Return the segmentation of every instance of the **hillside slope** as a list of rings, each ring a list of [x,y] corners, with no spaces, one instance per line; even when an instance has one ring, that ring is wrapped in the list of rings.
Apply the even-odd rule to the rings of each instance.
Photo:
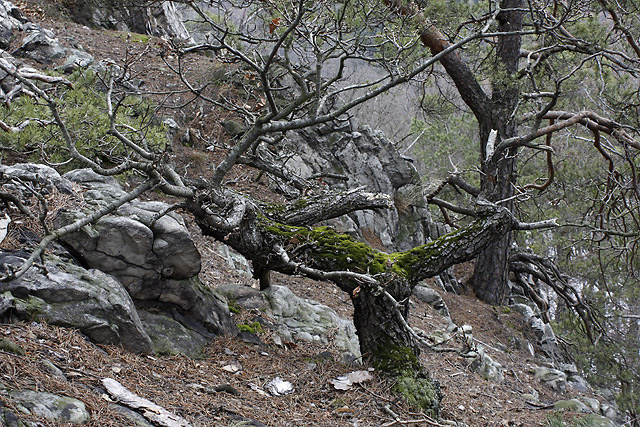
[[[343,360],[335,346],[301,341],[278,344],[268,326],[258,335],[263,345],[250,344],[237,337],[214,338],[203,360],[193,360],[180,356],[134,355],[116,347],[93,345],[77,332],[36,322],[0,324],[0,335],[24,349],[23,355],[4,347],[0,352],[0,399],[5,409],[34,425],[63,425],[23,411],[8,395],[8,390],[38,390],[74,397],[84,402],[91,414],[90,426],[117,426],[134,425],[130,418],[117,411],[102,387],[102,378],[114,378],[130,390],[185,418],[194,426],[232,426],[248,420],[258,420],[250,425],[287,426],[381,426],[404,425],[539,426],[547,424],[555,402],[583,394],[569,387],[564,394],[534,378],[532,367],[544,364],[543,360],[531,354],[523,342],[536,342],[533,334],[520,315],[505,307],[493,307],[480,303],[471,295],[449,295],[441,293],[456,325],[472,325],[474,338],[504,369],[504,381],[500,384],[489,382],[471,370],[470,361],[454,352],[434,352],[424,348],[420,359],[443,387],[443,421],[437,422],[416,412],[392,393],[393,382],[373,371],[373,379],[346,391],[336,390],[329,381],[364,366]],[[25,15],[54,32],[62,45],[84,50],[97,58],[111,58],[117,62],[126,56],[132,58],[131,70],[146,91],[157,92],[177,86],[179,81],[159,55],[168,56],[164,41],[150,37],[111,31],[90,29],[68,21],[53,2],[28,2],[24,4]],[[206,165],[215,161],[221,150],[207,151],[204,142],[214,140],[219,148],[229,139],[219,125],[226,117],[223,113],[201,114],[189,107],[175,117],[186,128],[197,130],[202,137],[188,147],[176,139],[172,154],[177,165],[181,165],[195,176],[206,174]],[[254,280],[230,266],[228,260],[211,249],[217,245],[191,228],[203,259],[202,281],[212,287],[234,284],[257,286]],[[287,286],[298,296],[315,300],[330,306],[344,318],[350,318],[352,308],[346,295],[330,284],[299,278],[276,276],[273,284]],[[447,328],[447,322],[428,304],[415,300],[411,310],[410,324],[428,333]],[[235,172],[235,185],[240,189],[271,198],[278,198],[253,180],[255,172],[239,168]],[[197,78],[204,78],[218,66],[213,59],[202,57],[183,65]],[[258,319],[268,325],[273,321],[260,310],[242,309],[235,316],[237,324],[252,324]],[[292,383],[294,391],[286,396],[273,396],[265,392],[267,383],[277,377]],[[21,154],[7,151],[2,157],[4,163],[24,160]],[[562,417],[572,419],[583,415],[564,411]],[[176,96],[168,101],[179,105],[183,100]]]

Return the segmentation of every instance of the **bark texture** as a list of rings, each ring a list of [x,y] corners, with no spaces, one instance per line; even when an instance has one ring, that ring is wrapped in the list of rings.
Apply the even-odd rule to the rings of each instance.
[[[511,211],[513,205],[511,199],[514,194],[517,168],[516,159],[517,152],[514,148],[494,155],[487,155],[487,143],[493,131],[495,135],[494,147],[498,145],[500,141],[517,135],[517,126],[511,115],[518,101],[519,92],[518,85],[512,78],[516,72],[520,49],[521,35],[513,33],[522,30],[524,0],[502,0],[500,4],[501,12],[497,15],[498,29],[501,33],[512,33],[498,36],[497,41],[495,67],[491,98],[486,94],[469,66],[458,52],[451,52],[440,59],[441,63],[452,80],[465,104],[469,107],[478,121],[480,149],[482,164],[481,188],[483,196],[492,202],[507,201],[501,204]],[[486,248],[480,252],[475,264],[472,285],[478,297],[487,303],[498,304],[502,301],[507,287],[509,250],[512,240],[511,233],[507,232],[503,237],[488,244]],[[425,47],[429,48],[432,54],[436,54],[451,46],[444,35],[419,12],[417,6],[399,8],[400,1],[388,0],[387,4],[403,15],[411,14],[416,17],[420,39]]]

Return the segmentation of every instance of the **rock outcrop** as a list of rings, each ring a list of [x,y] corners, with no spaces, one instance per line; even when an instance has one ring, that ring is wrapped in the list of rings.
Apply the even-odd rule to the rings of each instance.
[[[287,139],[291,153],[286,165],[305,179],[320,179],[335,188],[348,188],[365,187],[368,191],[386,193],[394,199],[395,209],[380,211],[359,211],[342,218],[337,225],[342,231],[352,233],[374,245],[387,250],[405,250],[425,243],[435,230],[430,229],[432,222],[426,207],[419,175],[411,161],[400,156],[393,143],[384,134],[365,127],[357,130],[347,130],[317,129],[291,132]]]
[[[152,343],[141,323],[132,300],[124,288],[112,277],[98,270],[87,270],[54,256],[48,256],[43,268],[33,267],[24,275],[17,279],[0,285],[3,297],[7,300],[17,316],[24,319],[38,319],[57,325],[77,328],[95,342],[103,344],[120,344],[133,352],[152,353]],[[3,252],[0,256],[0,271],[4,274],[6,265],[19,265],[28,257]]]
[[[183,353],[195,356],[201,351],[208,337],[236,332],[236,327],[230,316],[226,302],[199,281],[200,255],[181,217],[173,212],[167,213],[168,205],[158,202],[133,201],[74,233],[63,236],[60,241],[82,265],[56,255],[47,256],[44,269],[33,268],[17,280],[0,284],[0,293],[4,293],[1,305],[22,319],[41,318],[53,324],[76,327],[97,343],[121,344],[132,351],[143,352]],[[77,199],[76,208],[60,209],[54,221],[57,227],[67,225],[126,194],[116,180],[98,175],[89,170],[76,170],[62,178],[55,170],[43,165],[19,164],[9,167],[0,165],[0,175],[7,184],[2,188],[17,194],[23,191],[20,182],[36,183],[43,192],[68,192]],[[26,255],[3,253],[0,262],[11,265],[21,265]],[[137,309],[157,311],[158,316],[139,315]],[[57,247],[58,254],[72,258],[62,247]]]
[[[72,17],[76,22],[86,25],[150,35],[184,43],[192,42],[191,36],[183,24],[184,18],[175,3],[168,1],[155,2],[141,7],[132,3],[108,1],[83,0],[74,2],[73,7],[69,8]]]

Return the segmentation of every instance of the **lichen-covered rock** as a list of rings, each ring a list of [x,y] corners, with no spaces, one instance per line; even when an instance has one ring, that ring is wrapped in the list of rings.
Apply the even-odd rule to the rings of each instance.
[[[225,297],[229,303],[239,306],[246,309],[264,309],[268,306],[266,300],[262,292],[252,287],[233,284],[216,287],[215,292]]]
[[[561,400],[554,403],[553,408],[556,410],[561,410],[580,413],[590,413],[592,412],[586,404],[577,399],[570,399],[568,400]]]
[[[10,398],[25,411],[48,420],[77,425],[87,424],[90,420],[90,415],[82,401],[72,398],[64,396],[60,396],[50,393],[31,391],[13,391],[9,393]]]
[[[263,292],[268,304],[267,313],[278,319],[281,334],[285,335],[285,338],[293,338],[316,341],[326,343],[331,337],[335,345],[347,354],[357,358],[361,357],[359,342],[353,322],[339,317],[333,309],[317,302],[297,297],[289,288],[273,285]]]
[[[471,370],[477,373],[484,379],[490,382],[497,383],[502,383],[504,380],[503,368],[501,364],[495,361],[487,354],[483,351],[479,350],[477,355],[470,366]]]
[[[564,372],[557,369],[546,367],[533,367],[532,370],[536,378],[540,381],[546,384],[555,390],[563,392],[566,390],[567,382],[567,376]]]
[[[208,341],[206,338],[194,331],[186,328],[176,321],[168,317],[147,312],[141,310],[139,314],[141,321],[153,344],[153,349],[156,354],[173,355],[182,354],[195,359],[202,357]]]
[[[152,352],[151,340],[143,328],[132,300],[122,285],[110,276],[98,270],[88,270],[53,256],[48,256],[44,264],[45,270],[34,267],[18,279],[0,284],[0,290],[5,298],[12,300],[15,313],[19,318],[27,320],[41,319],[55,325],[77,328],[95,342],[105,344],[120,344],[129,350],[135,352],[148,353]],[[0,254],[0,263],[8,258]],[[22,262],[26,258],[13,256]]]

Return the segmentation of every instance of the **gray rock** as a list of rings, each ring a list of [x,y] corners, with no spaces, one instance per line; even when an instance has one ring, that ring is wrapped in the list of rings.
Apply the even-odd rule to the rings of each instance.
[[[120,207],[115,214],[103,217],[95,225],[66,236],[62,239],[89,266],[111,274],[125,285],[134,299],[156,299],[162,292],[162,288],[158,286],[158,282],[164,279],[187,279],[197,275],[201,267],[201,258],[181,217],[174,213],[158,216],[169,207],[165,203],[134,201]],[[125,193],[113,178],[102,177],[89,170],[77,170],[64,176],[86,189],[84,197],[91,208],[104,206]],[[59,213],[55,225],[65,225],[81,217],[84,213],[76,211]]]
[[[252,287],[233,284],[216,287],[215,292],[225,297],[228,301],[246,309],[263,309],[267,307],[267,303],[262,293],[262,292]]]
[[[596,413],[600,413],[600,403],[597,399],[591,398],[584,396],[579,396],[577,399],[579,400],[589,407],[590,411]]]
[[[394,198],[396,209],[377,211],[361,211],[348,215],[361,233],[358,237],[367,239],[371,243],[381,245],[387,250],[403,250],[425,243],[429,236],[423,224],[431,221],[420,185],[420,178],[413,164],[400,156],[393,143],[380,132],[375,132],[368,128],[363,128],[354,133],[350,129],[339,131],[328,129],[306,130],[288,134],[288,143],[291,153],[286,165],[306,179],[316,174],[333,173],[345,176],[348,181],[325,179],[333,188],[352,188],[363,186],[369,191],[385,193]],[[334,226],[339,226],[341,222],[336,222]]]
[[[86,424],[90,419],[90,415],[83,402],[73,398],[48,393],[32,391],[14,391],[9,393],[10,398],[16,402],[21,407],[29,413],[49,420],[79,425]]]
[[[603,416],[612,421],[617,425],[621,425],[625,424],[625,419],[620,412],[615,404],[607,403],[602,403],[601,406],[600,411]]]
[[[8,1],[4,0],[0,0],[0,49],[8,49],[14,37],[14,32],[22,30],[27,19],[23,17],[19,9],[15,5]]]
[[[479,374],[484,379],[490,382],[497,383],[502,383],[504,380],[503,368],[501,364],[495,361],[483,351],[479,350],[477,356],[470,365],[471,370]]]
[[[106,344],[120,344],[131,351],[136,352],[148,353],[152,351],[151,341],[143,328],[132,300],[122,285],[110,276],[98,270],[87,270],[79,266],[66,262],[55,256],[48,256],[45,262],[46,271],[33,267],[19,279],[2,283],[0,289],[5,297],[13,300],[16,315],[22,319],[29,320],[39,318],[56,325],[76,328],[96,342]]]
[[[557,391],[563,392],[566,390],[567,382],[567,375],[563,372],[559,370],[551,368],[545,367],[534,367],[532,370],[536,378],[540,381],[548,385],[553,389]]]
[[[167,1],[156,2],[144,8],[134,7],[128,7],[123,3],[111,3],[101,4],[101,2],[80,1],[76,3],[70,11],[77,22],[87,25],[96,26],[123,31],[128,31],[162,37],[188,44],[193,42],[183,23],[184,19],[181,12],[175,3]]]
[[[575,399],[571,399],[567,400],[561,400],[554,403],[553,408],[556,410],[563,410],[580,413],[590,413],[592,412],[589,407],[579,400]]]
[[[68,380],[67,379],[63,372],[54,364],[49,360],[45,359],[40,361],[40,363],[47,372],[53,376],[64,381]]]
[[[333,309],[317,302],[299,298],[289,288],[273,285],[263,292],[268,304],[267,313],[278,319],[281,334],[287,339],[292,338],[311,340],[328,343],[329,339],[333,339],[335,345],[347,354],[357,358],[361,357],[359,342],[353,322],[339,317]]]
[[[64,174],[63,178],[69,181],[77,184],[86,191],[84,196],[88,199],[88,203],[97,204],[97,205],[110,203],[125,195],[125,191],[121,187],[117,180],[113,177],[100,175],[90,169],[84,168],[71,171]]]
[[[66,74],[70,74],[79,69],[84,69],[88,68],[93,65],[96,61],[92,55],[84,51],[76,49],[69,49],[64,53],[66,53],[66,57],[63,64],[55,69],[59,71]]]
[[[212,242],[212,249],[226,261],[230,268],[231,268],[237,272],[248,277],[253,277],[252,269],[250,265],[248,260],[243,256],[232,249],[228,246],[224,244],[217,242]]]
[[[510,307],[517,312],[521,313],[525,321],[533,330],[543,353],[548,357],[557,361],[563,360],[559,346],[551,325],[544,323],[540,317],[536,314],[532,308],[525,304],[514,304]]]
[[[110,404],[110,408],[123,415],[128,419],[129,419],[134,427],[157,427],[148,422],[142,415],[124,406],[115,404]]]
[[[178,322],[168,317],[151,313],[141,310],[139,316],[145,330],[152,340],[154,352],[158,354],[173,355],[182,354],[195,359],[203,357],[204,351],[208,342],[206,338],[194,331],[186,328]]]
[[[73,194],[73,189],[70,182],[64,179],[51,167],[39,164],[26,163],[24,164],[15,164],[11,166],[0,165],[0,177],[2,177],[3,191],[11,192],[17,195],[25,195],[27,198],[27,190],[21,185],[12,179],[18,180],[32,184],[41,190],[45,194],[51,194],[58,191],[64,194]],[[28,193],[29,197],[32,194]]]
[[[4,338],[0,338],[0,350],[5,352],[10,353],[21,356],[25,356],[26,354],[25,350],[21,346],[17,344],[13,341],[9,339]]]
[[[49,30],[43,28],[39,25],[30,23],[24,26],[24,37],[19,48],[14,51],[12,55],[29,58],[41,63],[50,64],[59,59],[64,57],[66,53],[66,49],[60,45],[54,34]]]
[[[186,327],[194,330],[200,334],[206,336],[233,334],[237,333],[237,328],[230,315],[227,302],[200,281],[197,276],[190,279],[180,280],[166,280],[161,283],[162,288],[158,301],[174,307],[170,312],[171,316]]]
[[[413,289],[413,296],[419,300],[424,302],[428,304],[435,310],[447,319],[451,320],[450,314],[445,302],[437,292],[423,282],[421,282]]]

